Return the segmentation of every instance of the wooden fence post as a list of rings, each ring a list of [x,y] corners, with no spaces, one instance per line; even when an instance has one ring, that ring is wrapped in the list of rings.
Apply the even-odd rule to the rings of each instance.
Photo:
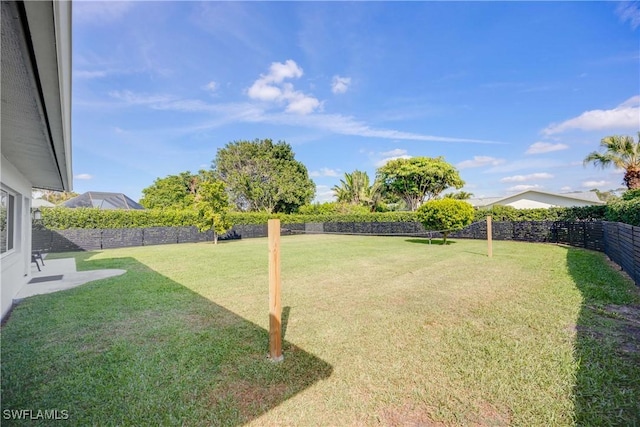
[[[486,219],[487,223],[487,233],[488,253],[488,257],[492,258],[492,217],[488,215]]]
[[[280,250],[280,219],[269,219],[268,224],[269,265],[269,323],[270,327],[269,332],[269,356],[272,361],[279,362],[283,360],[282,350],[281,323],[281,316],[282,310],[281,305]]]

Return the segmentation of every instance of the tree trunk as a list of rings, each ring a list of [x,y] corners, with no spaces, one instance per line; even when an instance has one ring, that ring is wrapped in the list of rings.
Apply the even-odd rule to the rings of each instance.
[[[216,231],[214,229],[213,234],[213,238],[214,244],[218,245],[217,244],[218,240],[218,235]]]
[[[446,245],[447,239],[447,237],[449,233],[450,232],[447,231],[443,232],[443,245]]]
[[[632,169],[627,169],[623,180],[626,185],[629,189],[640,189],[640,170]]]

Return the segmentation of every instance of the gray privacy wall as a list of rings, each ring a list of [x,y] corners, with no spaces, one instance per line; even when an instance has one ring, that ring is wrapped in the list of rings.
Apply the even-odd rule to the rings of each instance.
[[[511,222],[492,222],[492,239],[500,240],[559,243],[604,252],[625,271],[632,277],[636,284],[640,285],[640,227],[635,227],[625,224],[599,221],[587,222],[533,221]],[[33,249],[50,252],[82,251],[124,247],[213,241],[213,235],[211,231],[204,233],[198,231],[196,227],[153,227],[149,228],[114,229],[80,229],[54,230],[33,228],[32,243]],[[420,223],[385,222],[359,223],[329,222],[325,223],[282,224],[282,235],[305,233],[326,233],[413,236],[439,238],[442,233],[425,231]],[[222,240],[267,237],[267,224],[261,225],[236,225],[227,233],[219,238]],[[460,231],[449,234],[450,238],[486,239],[487,221],[480,221]]]

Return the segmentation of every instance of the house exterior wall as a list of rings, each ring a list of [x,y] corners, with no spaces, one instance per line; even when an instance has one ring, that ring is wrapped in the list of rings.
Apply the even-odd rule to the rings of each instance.
[[[543,208],[558,207],[579,207],[596,205],[595,203],[566,197],[562,197],[550,194],[536,193],[528,193],[510,198],[502,199],[498,204],[500,205],[511,206],[517,209]],[[496,204],[491,204],[486,207],[491,207]]]
[[[1,160],[0,178],[2,189],[14,196],[14,244],[12,249],[2,254],[0,260],[1,270],[0,293],[0,317],[4,317],[11,307],[14,297],[26,283],[31,275],[31,218],[30,213],[31,191],[32,185],[4,156],[0,156]]]

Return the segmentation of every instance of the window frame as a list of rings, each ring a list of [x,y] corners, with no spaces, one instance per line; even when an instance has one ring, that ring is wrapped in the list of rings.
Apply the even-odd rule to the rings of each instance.
[[[17,194],[4,187],[0,187],[1,195],[1,199],[0,204],[2,204],[1,209],[6,209],[6,223],[5,225],[7,230],[6,237],[6,242],[4,238],[0,238],[0,257],[3,258],[8,255],[15,252],[16,224],[16,195]],[[6,206],[4,206],[3,200],[6,200]]]

